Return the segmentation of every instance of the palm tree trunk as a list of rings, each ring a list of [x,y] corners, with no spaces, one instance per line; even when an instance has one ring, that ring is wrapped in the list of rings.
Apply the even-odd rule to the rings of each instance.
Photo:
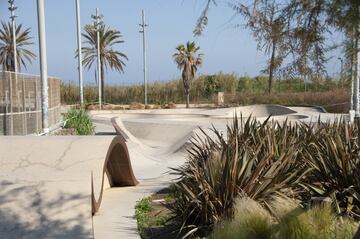
[[[189,91],[186,96],[187,96],[186,103],[186,108],[189,108],[189,100],[190,102],[189,98],[189,94],[190,96]]]
[[[271,95],[272,91],[273,74],[274,72],[275,62],[275,58],[276,44],[274,41],[272,47],[272,53],[269,67],[269,71],[268,88],[268,94]]]
[[[102,98],[102,102],[105,103],[105,96],[104,91],[105,93],[104,86],[105,86],[104,83],[104,67],[103,62],[102,60],[100,66],[101,64],[101,90]]]

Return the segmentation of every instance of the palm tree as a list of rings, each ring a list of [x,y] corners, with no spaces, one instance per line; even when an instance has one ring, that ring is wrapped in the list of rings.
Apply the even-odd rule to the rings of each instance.
[[[107,69],[115,70],[123,74],[125,65],[124,60],[129,60],[125,54],[115,50],[112,48],[117,44],[124,43],[121,33],[117,30],[111,29],[103,24],[99,28],[100,44],[100,56],[101,78],[101,83],[102,95],[104,99],[104,69],[109,70]],[[83,63],[86,68],[90,69],[94,63],[97,64],[97,33],[95,27],[92,25],[86,25],[84,34],[81,35],[86,39],[84,43],[88,45],[88,46],[82,48],[83,58]]]
[[[3,70],[8,71],[15,71],[15,64],[13,50],[14,49],[13,44],[13,34],[11,23],[6,23],[2,22],[0,30],[0,63]],[[20,70],[23,65],[26,70],[26,64],[29,63],[31,64],[36,57],[34,53],[26,48],[29,46],[35,44],[31,41],[30,32],[30,28],[23,30],[22,27],[22,23],[16,27],[16,37],[17,55],[17,59],[18,69]]]
[[[186,107],[189,108],[189,95],[190,91],[191,83],[195,76],[197,71],[198,67],[202,65],[203,59],[202,60],[203,54],[199,53],[197,53],[200,48],[196,46],[195,42],[187,42],[186,45],[181,44],[176,47],[177,52],[173,55],[175,62],[180,70],[182,70],[182,77],[184,88],[185,94],[187,98],[186,101]]]

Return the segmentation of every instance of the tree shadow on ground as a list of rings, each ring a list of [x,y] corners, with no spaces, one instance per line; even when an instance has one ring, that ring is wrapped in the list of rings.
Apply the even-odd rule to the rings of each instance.
[[[74,238],[93,238],[91,219],[91,209],[89,206],[89,214],[84,213],[83,207],[77,212],[78,207],[85,201],[90,201],[89,195],[73,194],[59,193],[55,199],[50,199],[44,195],[46,193],[39,184],[30,185],[25,185],[13,184],[10,182],[1,181],[0,184],[0,238],[13,239],[39,239],[44,238],[51,239]]]

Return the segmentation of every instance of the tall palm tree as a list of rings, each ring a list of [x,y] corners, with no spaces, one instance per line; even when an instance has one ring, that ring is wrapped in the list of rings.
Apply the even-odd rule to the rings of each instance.
[[[124,53],[114,50],[113,47],[118,44],[123,43],[121,32],[117,30],[111,29],[102,24],[99,30],[100,42],[100,56],[101,78],[100,83],[101,81],[102,96],[104,99],[104,82],[105,78],[104,69],[109,70],[107,69],[115,70],[121,73],[125,72],[124,71],[125,64],[124,60],[128,60],[127,56]],[[85,25],[85,33],[82,34],[85,39],[86,39],[84,43],[88,46],[82,48],[83,58],[83,63],[86,68],[90,69],[94,63],[97,64],[97,33],[95,27],[92,25]]]
[[[8,71],[14,71],[15,69],[14,53],[13,40],[13,34],[11,23],[6,23],[2,22],[0,30],[0,63],[3,70]],[[26,64],[29,63],[31,64],[36,57],[34,53],[26,48],[29,46],[35,44],[31,41],[30,32],[30,28],[23,30],[22,24],[16,26],[16,33],[15,31],[16,36],[17,56],[17,62],[19,71],[22,65],[26,70]]]
[[[182,77],[186,99],[186,107],[189,108],[189,98],[191,83],[195,76],[197,71],[198,67],[202,65],[203,59],[203,54],[197,52],[201,48],[196,46],[195,42],[187,42],[186,45],[181,44],[176,47],[177,52],[173,55],[175,62],[180,70],[182,70]]]

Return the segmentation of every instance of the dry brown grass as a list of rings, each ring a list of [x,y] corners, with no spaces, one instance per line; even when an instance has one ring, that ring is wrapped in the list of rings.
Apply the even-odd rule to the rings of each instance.
[[[316,106],[321,106],[330,112],[347,112],[350,105],[350,87],[347,83],[343,88],[339,86],[338,81],[330,80],[323,80],[307,84],[307,92],[304,92],[304,83],[299,79],[279,81],[274,81],[273,96],[266,95],[267,77],[240,77],[236,75],[220,73],[212,76],[199,76],[192,84],[190,95],[190,103],[194,105],[216,103],[217,98],[216,93],[222,90],[225,94],[226,105],[272,104],[293,105]],[[158,105],[162,108],[170,108],[178,104],[184,104],[185,102],[183,87],[181,80],[172,80],[174,81],[152,83],[148,85],[148,102],[152,105]],[[105,98],[104,102],[119,105],[128,105],[134,102],[143,102],[144,98],[144,90],[142,85],[124,86],[111,86],[107,85],[105,88]],[[78,87],[73,84],[62,84],[61,89],[61,99],[63,104],[74,104],[79,102]],[[85,86],[84,90],[86,102],[93,103],[98,101],[97,96],[98,89],[93,86]],[[137,108],[143,108],[139,106]]]

